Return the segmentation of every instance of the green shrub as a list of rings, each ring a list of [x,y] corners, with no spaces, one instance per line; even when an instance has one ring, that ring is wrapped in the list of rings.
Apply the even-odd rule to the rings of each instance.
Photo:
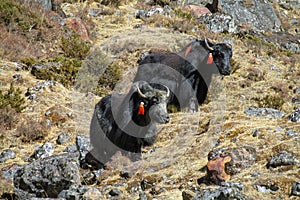
[[[31,72],[36,78],[44,80],[54,80],[62,84],[66,87],[68,87],[72,86],[75,82],[76,77],[79,69],[81,67],[82,61],[75,58],[69,58],[62,56],[60,56],[50,62],[43,63],[41,64],[47,66],[44,68],[36,69],[31,71]]]
[[[11,0],[4,0],[0,1],[0,23],[2,23],[9,28],[10,28],[16,25],[18,29],[19,28],[25,32],[29,32],[30,30],[33,26],[38,27],[40,27],[42,24],[47,22],[41,20],[43,19],[36,13],[25,7],[24,5],[17,1]]]
[[[61,39],[61,47],[63,51],[65,56],[67,57],[80,59],[80,60],[84,59],[87,55],[90,49],[90,45],[86,42],[81,39],[78,34],[72,32],[66,36],[63,36]]]
[[[277,95],[266,95],[265,97],[261,98],[254,98],[254,100],[258,103],[258,107],[271,108],[278,109],[282,108],[281,107],[284,103],[284,102],[283,98]]]
[[[20,88],[15,88],[13,85],[13,83],[11,83],[10,88],[9,87],[8,91],[4,92],[1,90],[0,91],[0,109],[4,109],[8,108],[9,109],[13,109],[17,111],[18,112],[20,112],[27,107],[25,105],[25,100],[22,96],[22,90],[21,92]]]
[[[113,64],[106,68],[105,72],[101,74],[99,78],[98,85],[96,93],[97,95],[102,96],[106,95],[111,92],[111,89],[112,91],[119,80],[120,80],[122,71],[118,65]]]

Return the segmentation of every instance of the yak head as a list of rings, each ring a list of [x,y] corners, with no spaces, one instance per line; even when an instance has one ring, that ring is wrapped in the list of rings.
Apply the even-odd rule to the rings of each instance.
[[[146,126],[150,123],[168,123],[170,118],[167,112],[167,104],[170,93],[169,88],[165,86],[160,84],[150,83],[143,81],[139,81],[133,84],[133,88],[134,86],[135,91],[132,95],[131,99],[132,103],[132,119],[137,125],[142,126]]]
[[[206,37],[204,40],[204,42],[206,47],[209,51],[209,53],[207,60],[211,59],[209,57],[210,55],[211,57],[211,58],[217,67],[221,75],[230,75],[231,71],[230,62],[230,60],[232,56],[232,49],[230,45],[225,43],[221,43],[213,44],[207,41]]]

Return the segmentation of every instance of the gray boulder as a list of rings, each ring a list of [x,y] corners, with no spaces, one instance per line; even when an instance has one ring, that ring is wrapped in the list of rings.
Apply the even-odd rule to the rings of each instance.
[[[61,191],[66,190],[72,185],[80,185],[80,174],[79,169],[78,158],[73,156],[72,154],[67,153],[61,155],[53,156],[37,160],[25,166],[17,171],[14,176],[14,180],[15,194],[21,199],[28,199],[34,197],[47,198],[56,198]]]
[[[256,32],[262,32],[269,31],[274,32],[280,31],[281,24],[280,20],[274,11],[271,4],[267,1],[261,0],[254,0],[247,2],[249,1],[219,0],[219,6],[222,12],[211,16],[207,15],[200,18],[200,21],[204,21],[209,29],[213,32],[225,32],[236,33],[243,29],[250,30]]]

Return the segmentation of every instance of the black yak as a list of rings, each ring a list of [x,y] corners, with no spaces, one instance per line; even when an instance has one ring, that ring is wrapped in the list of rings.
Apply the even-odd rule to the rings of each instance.
[[[190,111],[198,111],[198,104],[203,103],[207,95],[208,88],[211,81],[211,78],[214,73],[219,73],[223,75],[229,75],[231,71],[230,64],[230,60],[232,56],[232,50],[231,46],[225,43],[220,43],[214,44],[210,42],[206,38],[203,40],[197,40],[192,42],[185,47],[178,53],[156,53],[147,55],[146,57],[139,62],[139,68],[133,82],[143,80],[152,83],[157,83],[166,85],[171,90],[171,96],[168,104],[175,105],[178,109],[188,107]],[[198,102],[196,106],[194,102]]]
[[[170,92],[167,87],[159,84],[151,83],[150,84],[144,81],[134,82],[128,94],[111,94],[101,99],[96,105],[90,127],[90,137],[93,148],[89,155],[94,157],[99,162],[103,164],[109,161],[114,154],[119,151],[124,155],[128,157],[133,161],[138,160],[141,155],[141,147],[151,145],[155,142],[157,128],[156,127],[157,124],[169,123],[169,116],[166,108]]]

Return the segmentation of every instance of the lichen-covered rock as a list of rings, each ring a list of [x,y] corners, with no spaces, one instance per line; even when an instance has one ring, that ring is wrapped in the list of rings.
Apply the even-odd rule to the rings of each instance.
[[[17,171],[14,176],[14,180],[15,194],[21,199],[28,199],[32,197],[45,197],[56,198],[60,192],[67,189],[72,185],[80,185],[80,176],[77,158],[70,154],[63,154],[61,155],[53,156],[42,159],[37,160],[25,166]]]
[[[38,147],[35,151],[31,156],[31,159],[35,159],[36,161],[36,159],[45,158],[51,156],[53,154],[55,146],[54,148],[54,145],[50,142],[45,142],[42,146]]]
[[[212,17],[208,16],[199,20],[206,22],[205,23],[209,26],[207,27],[213,32],[224,32],[237,33],[240,29],[244,29],[251,30],[255,32],[275,31],[280,31],[281,22],[280,20],[274,11],[271,4],[266,1],[255,0],[251,1],[246,1],[224,0],[220,0],[219,3],[221,8],[222,14],[218,14]]]
[[[247,116],[258,117],[269,117],[277,119],[277,118],[281,118],[286,115],[285,114],[285,113],[280,111],[276,109],[270,108],[255,108],[251,107],[245,110],[245,114],[249,115]]]
[[[293,122],[299,122],[300,120],[300,108],[297,108],[294,112],[289,115],[289,120]]]
[[[199,184],[204,183],[209,183],[220,184],[225,181],[229,180],[231,175],[234,175],[240,172],[244,169],[251,167],[254,163],[257,155],[255,148],[248,146],[242,146],[244,147],[228,148],[221,148],[213,150],[208,154],[207,175],[197,180]]]
[[[14,159],[16,156],[14,151],[9,149],[5,150],[3,150],[0,155],[0,163],[2,163],[10,159]]]
[[[63,198],[67,200],[86,200],[99,199],[103,199],[103,196],[100,191],[96,188],[89,186],[84,186],[78,185],[80,186],[73,185],[67,190],[63,190],[58,196],[59,198]]]
[[[90,138],[86,136],[82,136],[80,135],[76,137],[76,142],[77,148],[79,152],[80,156],[79,155],[80,166],[83,168],[87,168],[87,164],[85,159],[87,154],[88,154],[91,147],[90,140]]]
[[[273,157],[271,159],[267,164],[267,168],[274,167],[272,168],[288,165],[295,165],[296,163],[296,157],[291,153],[284,151],[282,151]]]
[[[241,192],[245,189],[245,186],[244,185],[240,183],[235,183],[230,182],[226,183],[222,183],[222,185],[218,188],[214,190],[203,190],[198,193],[192,200],[203,200],[222,199],[229,199],[246,200],[250,199],[245,195]]]
[[[63,144],[67,143],[71,141],[71,138],[69,134],[65,132],[62,132],[62,133],[58,135],[57,142],[59,144]]]
[[[299,196],[300,198],[300,182],[296,182],[294,183],[293,183],[292,187],[291,196]]]

